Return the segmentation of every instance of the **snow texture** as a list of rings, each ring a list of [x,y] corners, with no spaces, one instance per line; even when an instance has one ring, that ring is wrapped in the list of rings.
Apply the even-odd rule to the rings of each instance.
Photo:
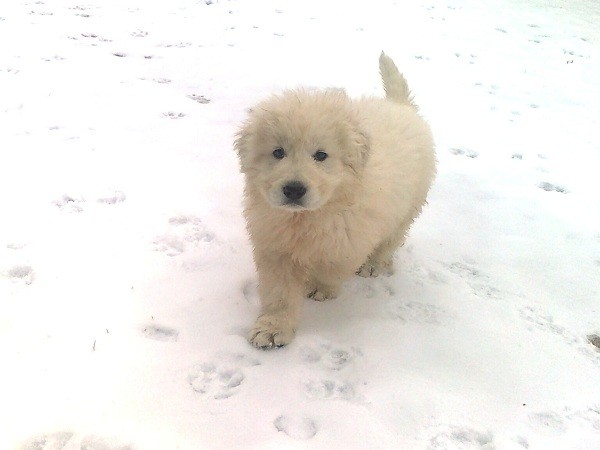
[[[600,3],[593,0],[518,1],[466,0],[373,1],[203,0],[81,2],[77,0],[36,1],[8,0],[0,8],[0,357],[0,448],[26,450],[119,450],[224,448],[411,449],[600,449],[600,218],[597,175],[600,164]],[[243,182],[231,141],[247,110],[269,93],[296,86],[346,88],[351,95],[383,95],[376,59],[384,49],[406,76],[422,115],[430,122],[436,139],[439,173],[425,209],[396,256],[396,274],[373,279],[351,278],[338,298],[324,303],[307,300],[296,339],[289,347],[268,352],[255,351],[244,338],[258,311],[256,276],[241,211]]]

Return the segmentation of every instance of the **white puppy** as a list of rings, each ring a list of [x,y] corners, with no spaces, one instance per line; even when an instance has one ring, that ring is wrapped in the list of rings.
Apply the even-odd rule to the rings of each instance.
[[[434,145],[429,127],[417,113],[405,80],[391,59],[382,53],[379,62],[386,98],[366,98],[351,100],[343,90],[291,90],[265,100],[252,109],[235,142],[245,180],[245,213],[258,273],[261,312],[249,334],[249,341],[259,349],[288,345],[295,333],[302,299],[307,295],[319,301],[335,297],[343,281],[356,273],[363,276],[391,273],[393,253],[404,241],[410,225],[420,212],[435,174]]]

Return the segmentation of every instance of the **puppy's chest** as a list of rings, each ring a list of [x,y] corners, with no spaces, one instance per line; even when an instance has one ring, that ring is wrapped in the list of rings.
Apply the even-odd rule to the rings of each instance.
[[[298,216],[273,223],[272,238],[271,245],[278,246],[280,251],[300,262],[309,264],[328,259],[333,262],[339,259],[344,259],[346,254],[353,253],[358,244],[358,238],[342,215],[324,217]]]

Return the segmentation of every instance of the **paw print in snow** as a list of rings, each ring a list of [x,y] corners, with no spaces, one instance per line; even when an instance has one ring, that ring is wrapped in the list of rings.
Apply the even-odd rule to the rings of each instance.
[[[457,148],[450,148],[449,151],[453,154],[459,156],[465,156],[472,159],[479,157],[479,153],[475,151],[467,149]]]
[[[176,342],[178,339],[179,332],[175,329],[163,326],[153,325],[148,325],[143,328],[142,332],[144,335],[146,337],[153,340],[166,341]]]
[[[307,365],[307,370],[300,382],[300,387],[306,396],[318,399],[332,399],[353,400],[358,398],[354,380],[348,380],[346,376],[353,376],[352,372],[345,371],[344,369],[353,365],[355,360],[361,353],[358,349],[337,347],[325,342],[319,342],[313,345],[301,347],[299,354],[300,360]]]
[[[67,445],[74,435],[74,433],[65,431],[66,432],[57,432],[35,436],[29,439],[21,445],[20,450],[62,450]]]
[[[174,217],[169,220],[170,230],[167,234],[157,237],[154,242],[155,249],[169,256],[176,256],[186,251],[190,246],[196,247],[204,243],[208,243],[214,241],[214,235],[207,230],[199,217],[182,215]]]
[[[475,267],[473,263],[469,262],[454,262],[450,264],[444,264],[449,271],[459,276],[467,281],[467,283],[473,290],[475,294],[481,297],[494,298],[499,298],[502,294],[497,288],[491,285],[488,277]]]
[[[544,332],[548,332],[556,335],[567,344],[574,347],[578,352],[587,357],[600,364],[600,354],[589,336],[580,336],[570,331],[566,328],[556,323],[551,315],[544,314],[529,306],[520,308],[519,312],[522,319],[529,323],[528,328],[529,331],[534,331],[534,327]]]
[[[446,427],[431,438],[430,443],[428,448],[432,450],[443,449],[491,449],[495,448],[493,441],[495,436],[490,432],[481,432],[471,428],[452,426]]]
[[[191,99],[201,104],[206,104],[210,103],[211,100],[207,98],[203,95],[195,94],[190,94],[192,95],[188,95],[187,98]]]
[[[101,42],[112,42],[112,40],[110,39],[104,38],[94,33],[81,33],[81,36],[89,40],[98,40]],[[90,45],[95,46],[97,44],[93,43]]]
[[[212,363],[204,363],[193,369],[188,378],[188,382],[194,391],[207,398],[216,399],[216,400],[229,398],[235,394],[245,378],[244,373],[239,368],[227,366],[218,366]]]
[[[165,117],[171,119],[179,119],[185,117],[185,114],[180,112],[179,113],[171,111],[169,111],[164,113],[163,112],[163,117]]]
[[[390,316],[403,322],[409,323],[428,324],[439,324],[443,322],[444,317],[448,316],[447,312],[438,306],[431,304],[416,302],[402,302],[389,305],[389,312]]]
[[[133,450],[134,447],[128,444],[124,444],[123,441],[101,437],[93,435],[83,436],[78,436],[68,430],[67,432],[57,432],[39,435],[28,440],[19,447],[20,450],[65,450],[69,449],[92,450]]]
[[[24,265],[18,265],[20,266],[15,266],[9,269],[5,272],[5,276],[13,281],[17,282],[21,282],[27,285],[32,284],[34,279],[34,274],[33,270],[30,266]]]
[[[544,331],[550,332],[559,336],[565,340],[570,344],[576,344],[579,340],[575,335],[569,332],[566,328],[555,323],[553,317],[537,312],[534,308],[527,306],[520,309],[521,318],[525,320],[537,328]],[[528,329],[532,329],[531,325]]]
[[[566,406],[557,411],[540,411],[532,413],[528,417],[532,426],[546,433],[558,435],[565,433],[571,426],[579,428],[581,427],[590,429],[593,433],[600,431],[600,405],[596,404],[579,409],[573,409],[570,407]]]
[[[110,204],[110,205],[123,202],[126,200],[126,196],[123,192],[119,191],[115,191],[115,192],[111,194],[97,199],[98,203]]]
[[[360,350],[353,348],[337,348],[328,343],[323,342],[312,346],[305,346],[300,349],[300,359],[305,362],[311,364],[317,364],[324,368],[335,371],[339,371],[343,369],[357,357],[361,354]]]
[[[78,198],[67,195],[63,195],[59,200],[54,201],[54,204],[61,210],[69,212],[73,212],[78,213],[83,211],[83,205],[86,201],[80,197]]]
[[[215,357],[216,362],[209,362],[196,365],[190,372],[188,377],[188,381],[192,389],[206,398],[218,400],[229,398],[237,393],[245,378],[243,367],[252,367],[260,365],[260,361],[242,353],[220,353]]]
[[[551,432],[557,434],[561,434],[566,431],[567,427],[562,416],[554,412],[547,411],[529,414],[529,419],[533,426],[539,429],[547,432]]]
[[[337,399],[350,400],[355,398],[355,389],[351,383],[325,378],[309,378],[302,381],[302,389],[307,396],[320,399]]]
[[[20,250],[26,247],[26,244],[21,242],[11,242],[6,245],[7,248],[13,250]]]
[[[282,432],[294,439],[301,440],[306,440],[310,439],[316,435],[318,431],[318,428],[314,420],[308,417],[301,417],[293,415],[281,415],[274,420],[273,424],[277,431]]]
[[[565,194],[569,192],[568,191],[565,187],[557,185],[547,182],[542,182],[538,184],[538,187],[548,192],[556,192]]]
[[[464,277],[475,278],[480,276],[480,272],[470,264],[459,262],[455,262],[447,265],[451,272],[455,273]]]
[[[595,405],[582,410],[576,411],[573,415],[573,420],[581,420],[586,423],[596,431],[600,431],[600,405]]]

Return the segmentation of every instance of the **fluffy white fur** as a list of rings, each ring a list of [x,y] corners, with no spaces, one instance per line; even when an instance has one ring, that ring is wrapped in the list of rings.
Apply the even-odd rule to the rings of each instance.
[[[253,108],[235,143],[245,178],[245,214],[258,272],[261,313],[249,333],[249,340],[255,347],[268,348],[286,345],[293,339],[303,298],[308,295],[318,301],[335,297],[343,281],[355,274],[370,276],[391,272],[394,251],[403,243],[410,225],[420,212],[435,174],[434,145],[429,127],[418,114],[405,80],[389,57],[382,53],[379,63],[387,98],[350,99],[343,90],[291,90],[265,100]],[[290,202],[283,190],[293,182],[303,185],[307,192],[299,199]],[[317,160],[316,151],[326,152],[327,156],[322,162]],[[284,150],[282,159],[273,155],[275,149]]]

